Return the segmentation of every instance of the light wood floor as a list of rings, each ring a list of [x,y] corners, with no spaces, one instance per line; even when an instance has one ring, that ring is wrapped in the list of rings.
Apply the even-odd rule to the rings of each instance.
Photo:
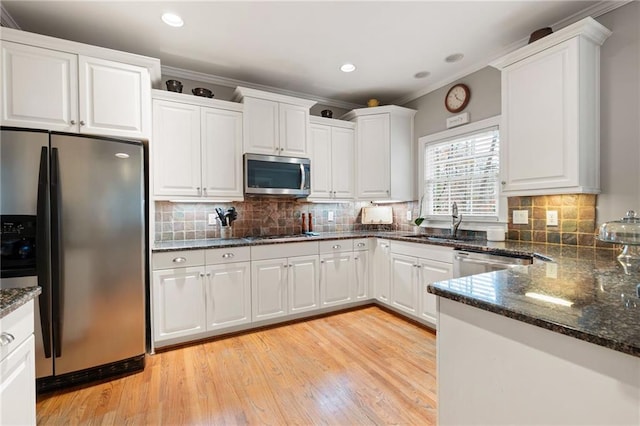
[[[92,424],[171,425],[210,424],[253,424],[257,425],[312,424],[348,425],[363,424],[395,424],[436,425],[436,359],[435,334],[375,307],[361,309],[172,350],[147,357],[147,365],[144,372],[89,387],[39,396],[37,404],[38,425]]]

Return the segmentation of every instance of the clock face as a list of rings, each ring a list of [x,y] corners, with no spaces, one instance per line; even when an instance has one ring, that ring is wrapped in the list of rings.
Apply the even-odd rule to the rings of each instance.
[[[467,105],[469,101],[470,95],[469,88],[463,84],[459,84],[452,87],[448,92],[445,98],[445,105],[448,111],[453,112],[459,112],[463,110]]]

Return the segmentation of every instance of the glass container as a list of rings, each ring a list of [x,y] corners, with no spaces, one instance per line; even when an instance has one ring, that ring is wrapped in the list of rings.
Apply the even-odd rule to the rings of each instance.
[[[622,251],[617,258],[620,264],[624,267],[625,273],[629,274],[631,270],[636,270],[640,271],[640,220],[635,211],[629,209],[626,216],[617,221],[605,222],[600,226],[597,239],[604,242],[623,245]]]

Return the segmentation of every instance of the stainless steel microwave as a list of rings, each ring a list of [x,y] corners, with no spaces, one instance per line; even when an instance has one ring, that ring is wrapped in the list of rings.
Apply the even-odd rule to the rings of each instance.
[[[252,154],[244,154],[244,187],[245,195],[264,196],[282,196],[298,198],[307,197],[310,193],[310,160],[305,158]]]

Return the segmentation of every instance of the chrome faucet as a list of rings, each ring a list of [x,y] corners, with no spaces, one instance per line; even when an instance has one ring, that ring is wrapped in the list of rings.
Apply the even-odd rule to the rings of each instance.
[[[456,237],[458,228],[462,220],[462,214],[459,214],[458,211],[457,203],[453,201],[452,208],[452,218],[451,235],[452,237]]]

